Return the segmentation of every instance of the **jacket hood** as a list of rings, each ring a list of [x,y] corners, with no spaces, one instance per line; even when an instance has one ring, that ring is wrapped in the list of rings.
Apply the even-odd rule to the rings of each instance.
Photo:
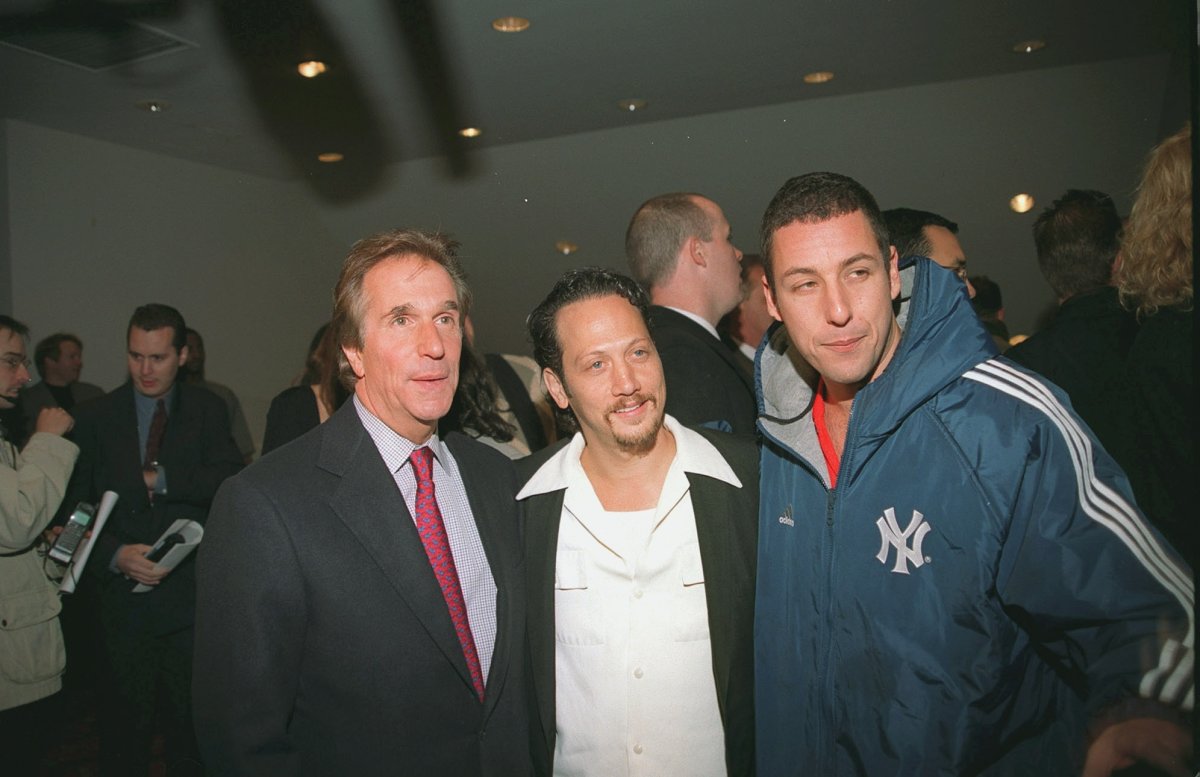
[[[902,287],[897,316],[903,331],[895,354],[882,375],[863,388],[855,397],[850,424],[860,446],[872,440],[880,440],[896,428],[906,417],[973,366],[997,354],[996,348],[972,309],[963,283],[952,273],[921,257],[906,259],[900,270]],[[755,382],[760,428],[765,436],[808,458],[817,470],[825,470],[809,423],[798,423],[810,413],[818,375],[792,344],[784,326],[776,322],[765,337],[755,358]]]

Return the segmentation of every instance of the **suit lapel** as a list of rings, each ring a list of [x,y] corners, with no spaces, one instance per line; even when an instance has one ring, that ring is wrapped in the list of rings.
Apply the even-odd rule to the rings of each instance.
[[[739,514],[736,496],[738,489],[714,479],[688,473],[698,541],[705,578],[705,589],[716,690],[723,711],[728,690],[732,649],[730,641],[735,629],[733,592],[738,589],[730,554],[733,547],[733,538],[729,536],[730,518]]]
[[[526,520],[524,536],[526,555],[527,616],[534,690],[543,735],[549,752],[552,758],[556,725],[555,630],[554,586],[557,543],[565,489],[533,496],[525,500]]]
[[[117,487],[124,495],[132,497],[139,505],[126,505],[130,508],[138,506],[143,508],[150,504],[142,474],[142,466],[137,415],[132,383],[127,382],[118,392],[112,414],[108,420],[110,427],[104,436],[111,448],[105,451],[105,456],[111,456],[111,472],[113,483],[126,485]],[[113,484],[98,484],[97,496]]]
[[[388,579],[395,591],[422,624],[431,639],[454,667],[468,688],[474,693],[468,669],[441,591],[411,516],[395,483],[370,437],[362,426],[352,402],[348,402],[328,422],[318,465],[342,478],[330,501],[331,507]]]

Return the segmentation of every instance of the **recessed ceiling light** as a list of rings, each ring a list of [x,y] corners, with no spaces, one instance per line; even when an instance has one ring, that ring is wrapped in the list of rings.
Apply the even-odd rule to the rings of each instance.
[[[343,161],[344,155],[339,152],[326,152],[324,153],[318,154],[317,158],[320,162],[327,163],[334,163]]]
[[[1033,196],[1026,193],[1021,193],[1012,197],[1009,202],[1010,207],[1014,212],[1021,213],[1025,213],[1029,211],[1034,207],[1035,201]]]
[[[458,130],[459,135],[466,138],[474,138],[480,136],[482,133],[482,129],[477,127],[466,127]]]
[[[633,112],[645,109],[648,105],[648,101],[644,99],[635,98],[633,99],[627,99],[619,101],[618,105],[621,110],[629,112]]]
[[[804,82],[810,84],[818,84],[825,83],[832,80],[835,77],[833,72],[829,71],[816,71],[805,74],[803,77]]]
[[[555,247],[556,251],[564,255],[570,255],[578,251],[580,247],[576,244],[565,240],[560,240],[555,243]]]
[[[530,26],[530,20],[526,18],[515,16],[506,16],[493,20],[492,25],[494,29],[501,32],[512,33],[521,32],[527,30]]]
[[[163,113],[169,106],[169,104],[163,101],[157,100],[144,100],[136,103],[136,107],[151,113]]]
[[[300,75],[306,78],[314,78],[326,72],[328,68],[324,62],[316,60],[311,60],[302,62],[297,65],[297,70]]]
[[[1029,39],[1031,40],[1021,41],[1013,46],[1012,50],[1017,53],[1032,53],[1043,49],[1046,45],[1045,41],[1038,39]]]

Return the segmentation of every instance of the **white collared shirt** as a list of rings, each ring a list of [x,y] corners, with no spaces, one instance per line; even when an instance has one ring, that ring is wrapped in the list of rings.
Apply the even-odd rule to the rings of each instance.
[[[714,325],[697,314],[690,311],[679,308],[668,306],[663,306],[686,317],[702,326],[715,338],[720,340],[720,336]]]
[[[667,416],[664,424],[676,439],[676,456],[669,468],[655,509],[623,513],[603,509],[579,461],[585,444],[581,435],[541,467],[516,498],[566,489],[560,523],[555,575],[556,719],[555,775],[655,776],[669,774],[696,776],[725,775],[724,738],[714,681],[704,578],[687,473],[703,474],[739,487],[743,486],[712,443]]]

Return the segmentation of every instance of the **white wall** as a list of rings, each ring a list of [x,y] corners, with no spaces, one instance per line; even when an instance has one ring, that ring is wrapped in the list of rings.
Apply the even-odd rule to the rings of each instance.
[[[7,123],[10,241],[15,316],[31,326],[33,342],[60,329],[78,334],[85,343],[84,379],[110,389],[125,381],[125,328],[135,306],[158,301],[180,308],[188,323],[205,335],[208,378],[231,386],[240,396],[256,438],[260,438],[269,400],[300,370],[310,335],[327,317],[341,246],[334,244],[314,215],[314,205],[298,184],[270,181],[11,121]]]
[[[1126,209],[1142,158],[1156,139],[1168,66],[1166,56],[1104,63],[771,106],[485,149],[477,158],[478,175],[467,181],[447,181],[439,160],[424,160],[397,167],[382,192],[351,207],[323,210],[330,229],[345,242],[386,226],[407,225],[447,229],[460,238],[477,297],[476,318],[484,347],[525,351],[522,320],[564,269],[593,263],[624,269],[623,238],[628,219],[643,200],[666,191],[699,191],[721,203],[734,229],[734,242],[746,252],[757,251],[759,221],[769,199],[788,177],[821,168],[853,175],[873,191],[883,208],[905,205],[938,212],[958,222],[971,274],[988,274],[1002,286],[1013,331],[1031,331],[1038,312],[1054,301],[1037,268],[1029,227],[1039,211],[1068,188],[1096,188],[1110,193]],[[1033,212],[1020,216],[1008,210],[1008,198],[1021,191],[1032,193],[1039,203]],[[579,253],[566,258],[553,252],[554,241],[566,238],[583,246]]]
[[[381,229],[403,226],[446,229],[459,237],[477,299],[476,322],[481,344],[491,350],[526,351],[522,320],[565,269],[590,263],[624,268],[623,237],[629,215],[649,196],[678,189],[703,192],[723,205],[742,249],[755,251],[759,219],[768,200],[787,177],[815,169],[837,170],[861,179],[885,207],[904,205],[936,211],[959,222],[971,273],[986,273],[1002,285],[1013,331],[1028,331],[1052,296],[1037,270],[1029,228],[1038,211],[1069,187],[1107,190],[1126,209],[1144,155],[1156,140],[1169,64],[1160,56],[785,104],[484,149],[477,156],[475,177],[450,181],[440,160],[418,160],[390,169],[387,184],[371,197],[346,206],[318,205],[300,182],[276,182],[7,121],[7,190],[13,314],[33,326],[35,339],[60,329],[76,331],[86,342],[84,378],[111,388],[124,379],[124,327],[134,306],[151,300],[175,304],[206,337],[210,378],[231,385],[243,399],[255,436],[261,435],[267,402],[298,371],[309,335],[328,316],[329,294],[341,258],[354,240]],[[1039,207],[1024,216],[1008,211],[1007,200],[1020,190],[1035,194]],[[565,258],[552,248],[562,238],[582,245],[580,253]]]

